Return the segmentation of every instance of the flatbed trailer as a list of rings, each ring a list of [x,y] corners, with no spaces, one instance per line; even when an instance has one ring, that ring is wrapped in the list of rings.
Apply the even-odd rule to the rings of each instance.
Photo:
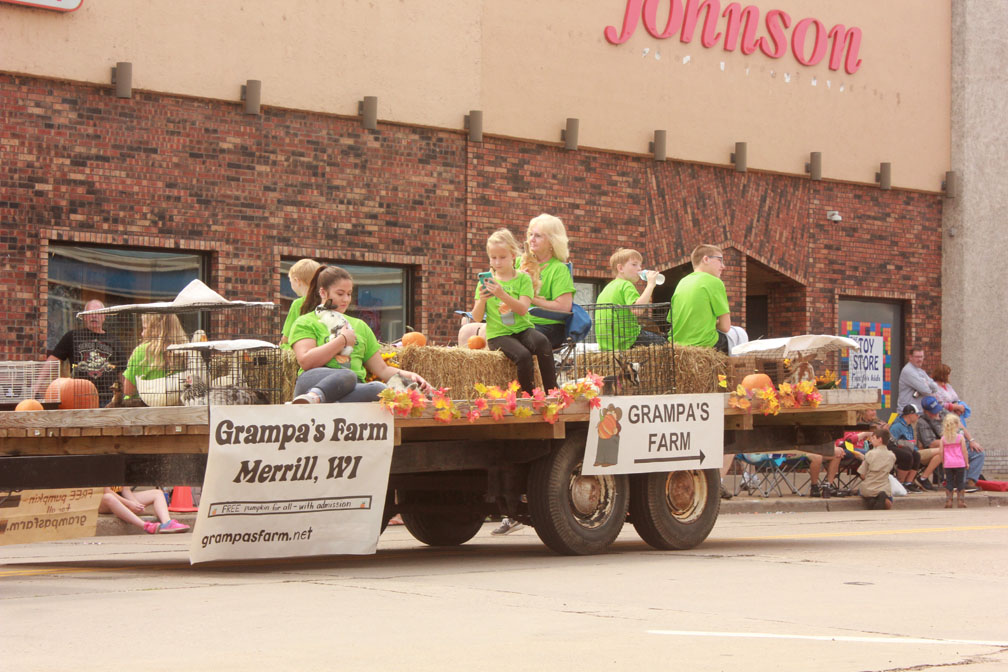
[[[718,468],[594,476],[580,474],[591,410],[583,398],[562,410],[554,424],[536,416],[439,423],[428,409],[423,417],[395,417],[395,439],[382,527],[398,512],[415,538],[429,545],[460,545],[473,537],[490,514],[507,514],[533,527],[547,546],[561,554],[602,553],[615,539],[628,517],[646,543],[661,549],[686,549],[698,545],[709,535],[720,509],[720,480]],[[11,490],[93,487],[120,485],[202,486],[209,447],[209,408],[203,407],[128,408],[0,413],[0,493]],[[818,408],[788,408],[769,416],[724,406],[724,453],[784,452],[793,450],[832,455],[834,439],[857,422],[858,411],[880,407],[876,390],[827,390]]]

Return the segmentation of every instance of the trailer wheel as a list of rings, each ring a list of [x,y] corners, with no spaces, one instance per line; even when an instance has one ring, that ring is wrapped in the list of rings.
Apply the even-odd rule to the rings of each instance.
[[[405,527],[418,541],[431,546],[455,546],[460,545],[473,538],[481,528],[486,518],[486,514],[461,510],[452,512],[402,512],[401,516]]]
[[[566,555],[585,555],[603,552],[617,537],[625,520],[628,506],[629,480],[625,475],[587,476],[581,474],[586,431],[571,433],[558,448],[532,464],[529,476],[528,497],[531,520],[538,536],[552,551]]]
[[[695,547],[707,538],[718,516],[720,504],[720,477],[718,469],[708,469],[659,473],[639,474],[631,476],[630,509],[631,520],[642,539],[652,547],[662,550],[683,550]]]

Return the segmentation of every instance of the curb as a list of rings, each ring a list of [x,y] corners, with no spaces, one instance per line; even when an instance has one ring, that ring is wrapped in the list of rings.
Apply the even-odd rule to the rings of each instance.
[[[858,511],[866,509],[860,496],[854,495],[849,497],[815,498],[799,496],[789,496],[768,498],[754,497],[735,497],[730,500],[722,500],[720,514],[762,513]],[[916,493],[894,499],[893,510],[909,510],[940,509],[944,508],[945,492],[937,493]],[[1004,493],[980,492],[966,494],[967,505],[972,508],[1008,506],[1008,494]]]
[[[800,496],[786,496],[769,498],[737,496],[730,500],[721,500],[720,514],[769,514],[773,513],[861,511],[866,510],[860,496],[839,497],[823,499]],[[903,497],[897,497],[894,502],[894,510],[910,510],[943,509],[945,500],[944,493],[917,493]],[[128,524],[111,514],[101,514],[98,521],[96,536],[143,535],[143,530]],[[979,492],[967,494],[966,499],[969,508],[997,507],[1008,506],[1008,493]],[[191,527],[195,524],[196,513],[172,513],[173,518]],[[143,520],[155,520],[150,516],[144,516]]]
[[[99,514],[95,536],[146,535],[142,529],[121,520],[112,514]],[[169,512],[172,518],[191,527],[195,524],[196,513],[183,513]],[[141,516],[144,521],[155,521],[155,517],[149,515]],[[183,537],[185,534],[166,535]]]

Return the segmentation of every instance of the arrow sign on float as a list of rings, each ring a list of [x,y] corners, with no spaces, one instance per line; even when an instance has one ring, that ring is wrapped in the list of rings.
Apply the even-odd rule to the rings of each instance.
[[[689,455],[669,457],[643,458],[635,459],[634,464],[647,463],[674,462],[696,460],[700,463],[702,463],[705,457],[705,456],[701,449],[699,455]]]

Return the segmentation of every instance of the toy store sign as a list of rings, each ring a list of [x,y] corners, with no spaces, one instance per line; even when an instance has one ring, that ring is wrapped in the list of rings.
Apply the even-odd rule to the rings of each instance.
[[[582,473],[587,475],[641,473],[720,468],[723,460],[724,420],[724,394],[690,394],[685,395],[633,396],[600,397],[601,406],[591,410]]]
[[[68,12],[76,10],[83,4],[83,0],[0,0],[2,3],[22,5],[32,7],[57,11],[62,12]]]
[[[610,44],[619,45],[630,39],[641,24],[649,35],[657,39],[669,39],[678,35],[681,43],[692,43],[699,27],[701,45],[705,48],[714,48],[720,44],[724,51],[732,52],[738,49],[747,56],[759,51],[767,57],[779,59],[789,55],[802,66],[814,66],[826,60],[830,70],[836,71],[843,67],[847,74],[855,74],[863,63],[859,55],[862,36],[861,28],[835,24],[829,27],[817,18],[809,17],[796,19],[783,10],[771,9],[762,16],[759,7],[734,2],[728,3],[721,12],[721,3],[717,0],[627,0],[622,22],[604,28],[604,37]]]
[[[858,352],[851,351],[848,358],[849,366],[848,389],[883,389],[883,383],[885,370],[884,363],[885,358],[883,337],[879,336],[852,335],[848,337],[858,342],[860,348]]]
[[[380,532],[391,461],[394,431],[391,415],[376,403],[290,406],[211,406],[209,452],[203,489],[189,556],[192,563],[222,560],[273,558],[315,555],[375,553]]]

